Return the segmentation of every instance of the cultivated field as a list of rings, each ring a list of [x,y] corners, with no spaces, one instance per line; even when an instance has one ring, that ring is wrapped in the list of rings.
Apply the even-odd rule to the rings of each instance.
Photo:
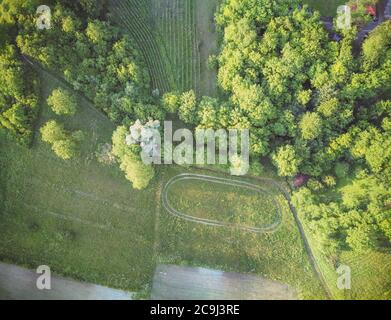
[[[209,70],[208,63],[209,56],[217,53],[218,49],[217,44],[217,35],[214,24],[214,14],[216,10],[217,0],[204,1],[206,0],[152,0],[152,9],[153,19],[155,26],[161,37],[175,76],[176,90],[183,91],[193,89],[201,95],[207,95],[212,96],[216,95],[216,70]]]
[[[161,37],[168,57],[171,64],[175,79],[176,89],[180,91],[184,91],[192,89],[198,90],[200,78],[200,63],[198,47],[198,39],[196,25],[196,4],[194,0],[152,0],[152,15],[155,26]]]
[[[216,92],[216,71],[208,68],[208,59],[211,54],[217,53],[217,35],[214,26],[214,13],[217,5],[217,1],[188,0],[110,0],[110,8],[112,21],[118,24],[136,40],[142,52],[151,75],[153,88],[158,88],[162,93],[171,90],[176,90],[181,92],[193,89],[201,95],[215,96]]]

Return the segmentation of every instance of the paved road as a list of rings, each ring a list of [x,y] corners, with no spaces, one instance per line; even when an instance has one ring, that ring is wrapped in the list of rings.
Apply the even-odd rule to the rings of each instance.
[[[0,300],[132,300],[133,293],[109,288],[93,284],[75,281],[52,275],[51,282],[52,290],[38,290],[36,284],[37,279],[40,275],[33,271],[13,265],[0,263]]]

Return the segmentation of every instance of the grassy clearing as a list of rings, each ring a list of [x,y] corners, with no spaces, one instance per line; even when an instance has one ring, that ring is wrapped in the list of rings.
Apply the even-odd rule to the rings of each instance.
[[[147,0],[110,0],[109,4],[111,16],[111,20],[124,28],[125,32],[132,36],[138,45],[143,55],[152,80],[152,89],[158,89],[161,93],[166,92],[171,90],[173,86],[172,74],[169,63],[167,60],[165,51],[157,34],[153,25],[151,13],[151,3]]]
[[[171,215],[162,208],[159,220],[159,261],[163,263],[207,267],[228,271],[232,271],[256,274],[266,278],[283,282],[290,285],[298,290],[301,298],[324,298],[323,290],[311,267],[298,230],[287,203],[283,197],[279,195],[278,200],[282,208],[282,223],[275,233],[269,234],[257,234],[226,228],[217,228],[186,221]],[[172,177],[184,172],[202,174],[212,174],[207,171],[171,167],[164,170],[163,178],[166,182]],[[214,176],[224,176],[213,172]],[[258,209],[258,212],[261,216],[263,212]]]
[[[194,179],[176,181],[168,190],[168,199],[170,204],[177,210],[182,213],[199,218],[207,219],[226,223],[234,225],[250,227],[266,227],[271,225],[277,221],[279,216],[279,209],[277,205],[274,201],[273,195],[257,190],[253,190],[238,186],[227,185]]]
[[[324,16],[335,17],[337,13],[337,10],[338,6],[343,5],[348,1],[346,0],[304,0],[303,3],[307,4],[312,8],[317,10]]]
[[[1,184],[5,199],[0,216],[0,260],[34,268],[42,264],[50,265],[54,273],[90,282],[132,291],[139,290],[149,283],[155,266],[153,248],[154,240],[155,202],[149,200],[156,190],[156,183],[143,192],[132,190],[117,167],[104,166],[96,162],[93,155],[98,144],[110,141],[114,126],[104,117],[92,109],[85,100],[79,97],[79,110],[74,118],[56,118],[64,122],[67,129],[82,129],[86,135],[86,139],[81,149],[81,156],[74,160],[65,162],[57,158],[46,144],[37,137],[34,147],[30,150],[17,146],[14,141],[2,136],[0,140],[0,160],[2,172]],[[45,100],[52,90],[61,84],[46,74],[42,79],[44,91],[42,96]],[[45,105],[42,110],[41,123],[57,117]]]

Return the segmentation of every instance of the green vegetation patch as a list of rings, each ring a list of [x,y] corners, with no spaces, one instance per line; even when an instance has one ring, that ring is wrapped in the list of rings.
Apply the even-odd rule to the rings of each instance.
[[[188,216],[214,221],[232,226],[259,228],[271,226],[279,222],[279,207],[273,196],[255,185],[252,186],[248,185],[236,184],[235,180],[229,181],[216,180],[209,176],[205,182],[202,177],[192,176],[186,176],[181,181],[180,176],[178,180],[174,181],[166,191],[169,204],[177,211]]]
[[[337,8],[342,5],[346,4],[349,1],[345,0],[304,0],[303,2],[308,5],[312,8],[319,11],[323,16],[333,17],[337,15]]]
[[[311,266],[296,224],[285,199],[281,194],[275,197],[282,209],[281,226],[273,233],[260,234],[231,228],[225,228],[206,225],[184,220],[169,213],[162,206],[160,213],[158,228],[158,242],[159,263],[165,263],[202,267],[260,275],[268,279],[275,280],[288,284],[298,290],[300,298],[325,298],[325,293]],[[219,177],[228,177],[221,174],[195,169],[186,169],[175,167],[165,167],[163,178],[165,182],[179,174],[186,173],[211,175]],[[271,191],[276,189],[274,185],[265,183],[264,187]],[[184,188],[180,188],[181,195],[185,192]],[[255,212],[262,214],[260,207]],[[214,200],[207,199],[209,204]],[[216,204],[211,207],[216,209]]]
[[[36,137],[34,145],[31,150],[17,146],[14,141],[2,134],[0,141],[1,189],[5,198],[0,216],[0,260],[34,268],[42,264],[49,265],[55,273],[73,278],[117,288],[135,291],[143,289],[150,281],[155,267],[153,246],[154,240],[155,202],[150,200],[154,195],[157,184],[153,184],[143,192],[132,190],[117,166],[104,166],[97,162],[94,154],[98,145],[110,141],[114,126],[82,98],[77,96],[78,108],[75,117],[67,118],[65,125],[68,129],[81,130],[85,133],[85,139],[81,145],[79,155],[74,159],[66,161],[59,159],[51,150],[49,146]],[[41,101],[45,101],[54,88],[62,85],[48,74],[42,74],[43,92]],[[61,119],[54,114],[47,105],[44,104],[40,121],[41,125],[51,119]]]

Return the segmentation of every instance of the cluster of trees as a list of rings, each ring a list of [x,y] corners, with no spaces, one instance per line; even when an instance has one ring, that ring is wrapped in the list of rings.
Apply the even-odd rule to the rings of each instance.
[[[51,6],[51,28],[41,30],[37,28],[35,11],[36,7],[32,6],[27,8],[23,7],[19,8],[22,14],[17,15],[18,34],[15,41],[23,54],[30,57],[39,62],[45,67],[61,75],[72,85],[74,89],[81,92],[91,100],[96,106],[107,114],[111,120],[117,123],[128,123],[136,119],[160,118],[164,116],[158,106],[154,105],[155,101],[150,92],[150,81],[149,74],[138,51],[129,37],[122,34],[119,29],[113,26],[107,21],[98,19],[102,16],[100,8],[104,8],[104,2],[98,2],[100,6],[95,6],[94,1],[64,1],[56,0]]]
[[[77,154],[78,150],[78,146],[83,139],[84,135],[82,131],[68,132],[64,127],[64,126],[55,120],[50,120],[40,129],[43,141],[50,144],[54,153],[59,157],[64,160],[68,160],[74,158]]]
[[[126,144],[126,137],[129,133],[125,126],[119,126],[113,135],[112,142],[113,142],[112,153],[116,156],[119,161],[121,170],[123,170],[125,174],[127,179],[132,182],[134,188],[139,190],[147,187],[153,178],[155,173],[153,166],[147,165],[142,161],[141,156],[141,148],[139,144],[129,145]]]
[[[4,43],[0,47],[0,125],[10,131],[15,138],[23,145],[30,145],[32,139],[34,127],[38,112],[37,102],[38,82],[36,75],[33,70],[26,66],[19,57],[17,49],[12,44]]]
[[[386,22],[377,28],[364,43],[362,55],[356,58],[353,53],[353,45],[358,29],[339,30],[341,41],[334,40],[324,27],[319,13],[298,5],[300,1],[290,0],[271,1],[267,0],[224,0],[216,19],[223,36],[221,52],[217,59],[219,84],[228,99],[224,101],[208,97],[197,100],[192,92],[165,95],[163,103],[167,110],[178,110],[179,118],[192,125],[205,128],[250,128],[252,158],[255,164],[261,157],[268,157],[275,165],[280,176],[290,178],[300,175],[308,177],[307,187],[299,190],[295,202],[313,228],[314,234],[319,235],[330,248],[347,247],[358,249],[372,248],[390,240],[390,212],[387,189],[389,174],[384,173],[390,168],[389,150],[390,140],[388,130],[389,122],[387,113],[390,105],[388,100],[391,89],[391,59],[390,22]],[[324,194],[342,194],[341,199],[327,198]],[[367,190],[362,194],[356,191],[365,186]]]

